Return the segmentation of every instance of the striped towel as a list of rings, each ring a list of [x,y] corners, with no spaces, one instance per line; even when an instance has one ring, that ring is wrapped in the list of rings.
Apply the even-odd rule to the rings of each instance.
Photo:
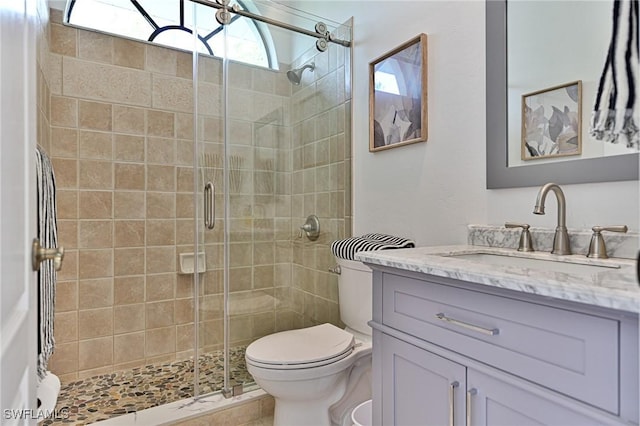
[[[625,142],[628,147],[640,148],[640,136],[639,132],[640,118],[639,68],[638,11],[638,0],[616,0],[614,2],[612,36],[603,72],[599,84],[591,120],[590,132],[592,136],[599,140],[604,140],[614,143]]]
[[[47,365],[50,357],[53,353],[55,344],[54,337],[54,319],[56,272],[52,259],[41,263],[38,273],[38,329],[38,356],[37,373],[40,380],[44,378],[47,372]],[[42,246],[46,248],[52,248],[57,247],[56,201],[55,178],[50,160],[44,151],[37,147],[36,152],[37,214],[38,218],[37,236]]]
[[[354,260],[355,253],[362,251],[373,251],[391,249],[410,248],[415,247],[415,242],[409,239],[400,237],[382,234],[373,233],[371,234],[366,234],[360,237],[355,237],[334,241],[331,245],[331,250],[335,257],[350,260]]]

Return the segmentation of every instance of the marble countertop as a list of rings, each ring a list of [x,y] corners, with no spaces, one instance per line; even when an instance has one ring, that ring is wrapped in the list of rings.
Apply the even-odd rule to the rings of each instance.
[[[590,259],[583,255],[559,256],[544,252],[521,253],[513,249],[467,245],[420,247],[408,249],[356,253],[356,259],[373,265],[378,265],[470,282],[488,286],[507,289],[564,300],[637,313],[640,312],[640,288],[636,279],[635,260],[617,258],[601,259]],[[479,261],[456,258],[455,255],[468,254],[474,253],[496,254],[501,256],[518,257],[602,266],[619,266],[619,268],[597,268],[596,271],[556,272],[537,267],[507,266],[483,263]]]

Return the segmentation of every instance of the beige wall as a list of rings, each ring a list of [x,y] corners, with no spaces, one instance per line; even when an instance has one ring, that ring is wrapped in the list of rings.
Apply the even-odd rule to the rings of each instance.
[[[191,56],[185,53],[60,25],[60,13],[52,10],[51,39],[50,153],[56,174],[58,193],[58,223],[60,242],[67,250],[64,266],[58,276],[55,326],[56,350],[51,362],[51,370],[67,380],[160,361],[167,361],[188,354],[193,345],[193,303],[191,278],[176,275],[176,260],[180,245],[192,243],[193,239],[188,231],[193,218],[191,152],[193,133]]]
[[[295,86],[292,101],[293,150],[292,213],[295,230],[304,223],[307,216],[313,213],[319,217],[322,232],[318,240],[313,242],[304,237],[294,239],[291,299],[291,309],[295,314],[295,326],[307,326],[327,322],[340,326],[337,275],[328,272],[336,263],[329,246],[333,240],[351,236],[351,121],[350,84],[349,80],[350,50],[332,43],[327,52],[321,53],[312,48],[294,63],[295,68],[314,61],[316,67],[313,73],[306,71],[300,86]],[[350,30],[342,27],[337,34],[340,38],[351,39]]]
[[[53,11],[46,48],[40,96],[42,146],[48,144],[57,178],[59,239],[68,252],[58,278],[55,326],[56,350],[49,367],[65,381],[193,355],[194,307],[192,275],[178,273],[180,253],[194,252],[193,145],[193,91],[192,54],[61,25],[61,12]],[[317,73],[310,96],[319,107],[311,113],[299,116],[300,98],[296,98],[284,73],[247,66],[231,63],[229,79],[229,120],[230,155],[242,159],[240,167],[230,166],[230,282],[231,346],[243,344],[271,332],[326,321],[338,323],[336,278],[325,272],[331,261],[328,245],[332,239],[348,234],[342,214],[349,214],[348,176],[350,151],[347,132],[349,107],[338,81],[345,75],[343,61],[334,73]],[[217,225],[213,231],[198,230],[207,259],[207,272],[200,277],[200,346],[206,351],[222,348],[224,194],[222,188],[223,97],[220,60],[200,56],[198,75],[198,161],[207,168],[199,172],[198,181],[217,178]],[[321,218],[324,233],[315,245],[291,240],[305,215],[316,212]],[[303,138],[316,155],[311,163],[300,164]],[[295,182],[301,172],[307,180],[301,189]],[[326,60],[337,66],[338,56],[335,50]]]
[[[36,43],[36,65],[37,91],[36,95],[37,139],[37,144],[47,152],[50,152],[50,105],[48,101],[50,98],[50,79],[51,79],[49,63],[50,52],[49,15],[49,10],[46,6],[46,2],[43,2],[38,8],[38,22],[40,26]]]

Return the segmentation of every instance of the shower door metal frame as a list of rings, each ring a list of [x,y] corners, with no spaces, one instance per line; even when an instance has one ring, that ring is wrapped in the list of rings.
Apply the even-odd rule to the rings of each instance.
[[[224,14],[217,13],[216,16],[220,24],[224,25],[228,23],[227,17],[219,17],[222,15],[231,13],[285,29],[316,38],[318,39],[317,48],[322,51],[326,50],[326,44],[330,42],[339,44],[345,47],[351,47],[351,42],[337,38],[327,30],[326,24],[318,22],[315,27],[315,32],[260,15],[252,13],[235,6],[228,7],[229,0],[218,0],[216,2],[205,0],[190,0],[192,2],[217,9]],[[320,48],[323,43],[325,48]]]

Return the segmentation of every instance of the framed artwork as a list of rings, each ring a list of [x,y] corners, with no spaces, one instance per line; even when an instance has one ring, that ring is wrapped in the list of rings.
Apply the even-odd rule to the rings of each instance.
[[[427,140],[427,34],[421,34],[416,37],[369,63],[370,92],[369,97],[370,145],[369,150],[373,152]]]
[[[529,160],[575,155],[581,154],[582,148],[582,80],[573,82],[522,95],[521,140],[521,160]]]

